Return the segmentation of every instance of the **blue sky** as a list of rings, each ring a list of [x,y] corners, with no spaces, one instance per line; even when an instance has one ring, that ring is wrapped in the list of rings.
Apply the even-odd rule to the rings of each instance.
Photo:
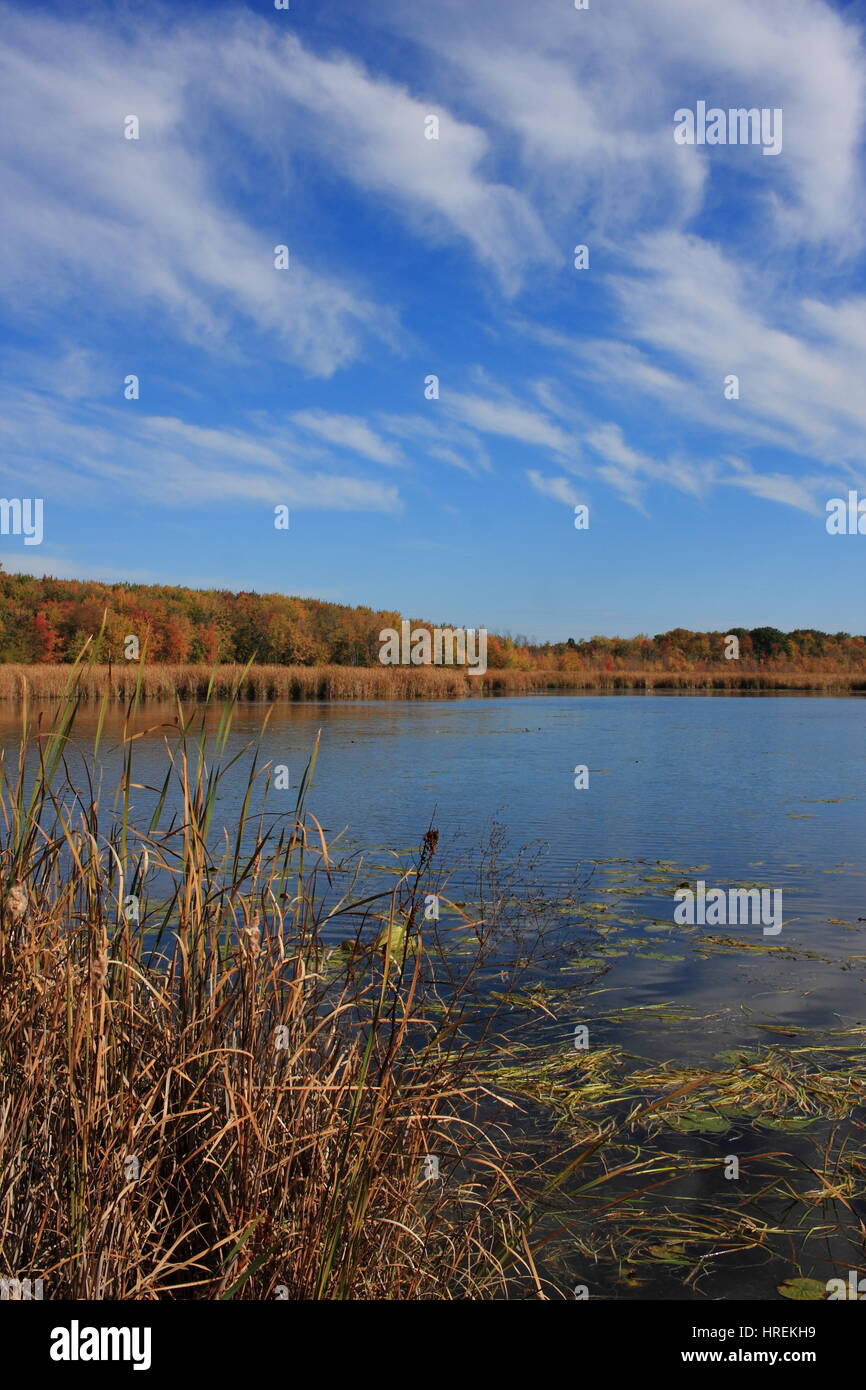
[[[292,1],[292,9],[185,2],[168,7],[71,3],[0,6],[3,345],[0,366],[3,496],[44,497],[45,537],[39,548],[0,536],[4,568],[57,575],[286,592],[402,610],[407,615],[543,638],[767,625],[862,632],[866,537],[826,534],[826,500],[866,486],[866,342],[863,6],[793,0],[594,0],[581,12],[566,0]],[[677,146],[673,113],[697,104],[782,109],[783,152],[767,158],[757,146]],[[590,505],[590,529],[574,530],[574,504]],[[291,507],[290,531],[274,530],[276,505]],[[289,246],[290,269],[274,269],[274,246]],[[574,269],[575,245],[590,246],[589,269]],[[128,374],[140,377],[140,399],[123,399]],[[740,399],[724,399],[727,375],[739,376]],[[127,115],[139,117],[140,139],[123,138]],[[439,376],[440,399],[425,400],[424,381]],[[427,116],[439,117],[439,140],[425,139]]]

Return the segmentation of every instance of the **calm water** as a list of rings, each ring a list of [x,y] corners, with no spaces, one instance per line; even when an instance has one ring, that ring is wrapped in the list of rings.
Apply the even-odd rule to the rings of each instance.
[[[701,1064],[730,1047],[778,1044],[785,1028],[825,1030],[854,1027],[865,1020],[866,904],[863,851],[866,834],[866,703],[856,698],[556,695],[433,703],[284,704],[273,707],[262,758],[289,766],[293,791],[271,794],[270,805],[290,807],[317,730],[322,730],[319,760],[308,808],[345,847],[378,853],[414,845],[431,824],[441,831],[440,856],[452,855],[467,883],[494,826],[501,827],[506,862],[529,848],[533,880],[553,903],[580,893],[574,935],[592,934],[603,1008],[596,1001],[593,1044],[614,1042],[649,1060]],[[764,938],[758,926],[699,927],[689,939],[672,924],[675,884],[699,878],[709,885],[759,885],[783,890],[784,926],[781,935]],[[165,770],[164,732],[154,727],[137,747],[137,780],[159,787]],[[714,1297],[773,1297],[775,1275],[744,1266]],[[572,1006],[539,1019],[537,1037],[566,1047],[576,1017]],[[711,933],[785,947],[785,951],[701,950],[694,939]],[[264,708],[241,706],[229,744],[229,754],[257,736]],[[219,803],[219,821],[232,825],[247,780],[240,768]],[[684,1296],[664,1272],[657,1273],[650,1297]],[[139,728],[172,720],[174,711],[148,706]],[[0,742],[11,751],[16,743],[12,712],[0,723]],[[140,823],[153,804],[153,793],[142,789],[132,818]],[[652,1024],[653,1006],[678,1004],[682,1014]],[[589,768],[589,789],[576,790],[573,770],[581,763]],[[85,713],[78,727],[83,747],[92,736],[93,717]],[[119,758],[106,752],[106,785],[110,787]],[[106,748],[120,730],[117,721],[106,729]],[[646,1011],[638,1026],[635,1005]]]
[[[724,1005],[737,1013],[689,1035],[690,1053],[718,1046],[716,1031],[735,1029],[739,1040],[753,1035],[756,1019],[829,1026],[839,1012],[849,1021],[863,1019],[861,969],[848,958],[866,954],[864,853],[866,834],[866,702],[858,698],[551,695],[451,702],[286,704],[273,706],[262,758],[288,766],[293,790],[271,793],[270,806],[290,805],[318,730],[322,742],[309,809],[345,847],[379,852],[415,845],[431,823],[442,832],[441,855],[464,867],[479,859],[494,824],[502,827],[509,854],[532,847],[534,875],[554,897],[593,875],[582,896],[587,902],[627,905],[634,930],[658,942],[673,914],[672,892],[678,881],[782,888],[785,924],[781,936],[764,939],[758,927],[732,927],[746,939],[804,949],[839,959],[839,967],[817,970],[809,959],[717,957],[655,963],[612,957],[605,984],[634,1003],[683,998],[703,1015]],[[175,711],[149,705],[136,727],[154,729],[138,741],[136,780],[159,787],[165,772],[165,730]],[[626,863],[638,865],[645,880],[659,860],[675,871],[662,885],[627,886],[626,900],[614,891]],[[244,760],[224,785],[218,818],[231,826],[247,783]],[[263,706],[240,706],[227,755],[257,737]],[[103,743],[109,788],[120,759],[109,751],[121,728],[119,717],[107,723]],[[11,752],[16,748],[15,714],[7,710],[0,721],[0,743]],[[91,741],[96,717],[85,712],[77,723],[82,748]],[[155,800],[143,789],[132,817],[141,824]],[[589,767],[589,788],[575,790],[574,768]],[[757,1012],[751,1023],[742,1010],[745,1003]]]
[[[332,831],[345,827],[356,844],[392,847],[412,844],[431,822],[469,846],[479,846],[492,822],[501,822],[513,851],[531,842],[540,848],[540,871],[553,894],[598,860],[663,861],[680,867],[692,884],[699,875],[709,884],[753,883],[782,888],[786,922],[779,937],[764,938],[757,928],[731,928],[749,940],[798,947],[841,959],[839,967],[819,970],[811,960],[714,956],[668,963],[615,957],[604,983],[630,1004],[683,998],[701,1016],[722,1010],[720,1017],[683,1039],[689,1061],[719,1048],[719,1032],[741,1041],[762,1038],[755,1025],[766,1022],[832,1027],[835,1014],[863,1022],[863,968],[843,969],[850,955],[866,954],[866,862],[866,703],[859,699],[642,696],[552,696],[435,704],[290,707],[280,710],[267,750],[299,767],[316,728],[322,728],[322,749],[312,807]],[[671,885],[633,900],[636,931],[647,931],[643,920],[672,918]],[[609,879],[598,869],[585,897],[594,902]],[[575,790],[574,767],[589,766],[589,789]],[[671,1055],[672,1039],[661,1039],[661,1055]],[[243,721],[253,728],[256,716],[247,710]]]

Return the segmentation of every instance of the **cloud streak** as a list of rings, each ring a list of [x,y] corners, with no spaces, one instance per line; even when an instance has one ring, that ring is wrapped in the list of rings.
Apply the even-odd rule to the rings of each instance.
[[[101,406],[77,407],[61,404],[37,392],[0,397],[0,445],[4,453],[7,490],[61,500],[95,503],[131,497],[162,507],[220,504],[289,505],[305,508],[394,512],[402,505],[396,487],[338,471],[325,453],[311,451],[279,420],[260,418],[255,429],[205,427],[176,418],[140,415],[132,408],[125,410]]]

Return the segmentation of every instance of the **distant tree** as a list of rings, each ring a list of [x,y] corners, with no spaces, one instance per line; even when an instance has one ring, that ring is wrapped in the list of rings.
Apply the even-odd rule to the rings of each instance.
[[[53,627],[48,617],[44,611],[40,610],[33,615],[33,634],[34,638],[32,660],[37,663],[52,663],[61,659],[61,651],[62,645],[60,636]]]
[[[780,656],[785,656],[789,654],[790,647],[788,635],[773,627],[763,627],[750,630],[752,646],[756,657],[765,660]]]

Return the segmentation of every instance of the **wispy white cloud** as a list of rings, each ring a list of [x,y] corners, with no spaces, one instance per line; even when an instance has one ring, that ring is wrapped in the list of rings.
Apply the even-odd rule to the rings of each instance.
[[[733,471],[721,478],[722,483],[741,488],[762,499],[780,503],[814,515],[824,514],[827,482],[816,479],[801,481],[782,473],[761,474],[754,471],[747,465],[740,461],[734,464]],[[825,494],[822,498],[815,496],[820,490]]]
[[[855,24],[824,0],[729,0],[721,7],[713,0],[626,0],[580,13],[560,0],[504,5],[498,0],[443,0],[426,10],[404,0],[384,0],[386,13],[439,56],[439,73],[459,72],[467,97],[502,134],[515,140],[527,183],[554,213],[581,209],[584,227],[616,239],[634,226],[686,227],[704,205],[716,179],[734,167],[744,175],[743,198],[765,214],[779,236],[805,241],[833,241],[832,255],[862,244],[863,185],[859,160],[866,82],[861,35]],[[784,152],[779,160],[753,159],[757,151],[675,147],[672,136],[673,111],[700,99],[723,106],[782,107],[784,114]]]
[[[841,301],[834,307],[773,293],[773,286],[759,283],[752,271],[717,248],[695,238],[667,234],[649,239],[635,255],[636,275],[615,277],[626,329],[684,382],[680,407],[723,431],[742,434],[838,466],[848,464],[862,470],[865,459],[866,397],[862,390],[862,370],[857,344],[866,334],[866,300],[860,297]],[[725,400],[724,381],[733,374],[739,379],[739,399]],[[658,394],[667,395],[667,379],[662,379]],[[652,390],[653,382],[647,378],[640,384]]]
[[[644,499],[649,484],[669,486],[696,497],[705,497],[718,477],[718,467],[711,462],[688,459],[675,453],[661,460],[628,444],[620,425],[605,423],[593,427],[587,432],[586,443],[603,462],[598,469],[599,475],[631,505],[646,511]]]
[[[443,401],[446,412],[462,423],[486,434],[497,435],[513,439],[528,445],[551,449],[560,454],[566,455],[577,450],[576,442],[569,434],[548,417],[511,399],[458,393],[448,393]]]
[[[444,417],[437,410],[435,417],[432,413],[424,416],[416,414],[402,415],[379,413],[376,418],[379,428],[403,441],[405,450],[411,453],[413,458],[425,455],[439,462],[445,463],[473,476],[490,472],[492,466],[486,449],[475,433],[455,421]]]
[[[221,352],[238,351],[231,335],[257,333],[270,341],[274,355],[325,377],[356,355],[369,335],[394,335],[394,314],[377,306],[343,274],[316,267],[307,256],[294,254],[288,271],[274,268],[274,246],[288,242],[284,227],[253,224],[222,192],[231,163],[244,157],[239,143],[229,144],[212,125],[213,98],[208,79],[232,61],[233,42],[221,25],[149,29],[145,20],[124,39],[106,28],[6,10],[0,12],[0,79],[9,116],[0,126],[0,174],[4,189],[4,245],[0,281],[12,307],[27,319],[49,317],[64,301],[82,312],[131,315],[161,312],[178,337]],[[129,113],[140,119],[140,140],[125,140],[122,123]],[[257,42],[266,47],[268,28],[262,24]],[[270,124],[259,139],[271,138]]]
[[[110,566],[104,567],[92,557],[81,556],[77,558],[58,553],[49,553],[40,548],[38,552],[30,551],[16,551],[0,552],[0,566],[8,574],[21,574],[59,579],[85,579],[106,583],[165,583],[165,575],[151,570],[125,566],[122,570]]]
[[[570,506],[575,506],[586,502],[587,498],[580,496],[572,480],[562,476],[556,477],[543,475],[537,470],[527,470],[526,475],[534,489],[542,495]]]
[[[406,215],[419,234],[464,240],[497,275],[502,288],[509,292],[518,288],[525,268],[534,262],[553,259],[556,251],[526,194],[486,173],[491,144],[483,127],[459,119],[440,95],[413,95],[404,84],[373,73],[345,54],[320,58],[290,36],[274,44],[271,31],[249,25],[227,47],[220,88],[223,101],[252,128],[261,118],[261,90],[270,91],[275,102],[289,103],[312,117],[308,133],[320,151],[352,184],[378,195]],[[426,121],[432,115],[439,121],[438,139],[426,138]]]
[[[3,450],[7,491],[17,479],[21,494],[77,502],[137,499],[165,507],[227,503],[249,505],[257,503],[338,510],[395,511],[401,506],[398,490],[379,481],[340,472],[326,454],[312,454],[281,422],[259,415],[255,429],[205,427],[176,418],[140,415],[134,406],[124,410],[100,406],[76,409],[36,393],[6,393],[0,400],[0,446]]]
[[[308,410],[294,413],[291,418],[296,425],[319,436],[331,444],[386,466],[400,466],[404,461],[400,450],[377,435],[366,421],[358,417],[329,413],[319,410]]]
[[[401,504],[397,489],[357,473],[350,463],[490,472],[489,441],[510,440],[533,463],[600,479],[633,506],[644,507],[649,487],[671,486],[700,498],[720,484],[808,511],[826,476],[866,477],[861,361],[866,343],[866,298],[846,277],[866,226],[861,166],[865,72],[860,29],[823,0],[632,1],[579,13],[562,0],[415,3],[382,0],[381,24],[413,39],[398,63],[388,42],[364,62],[335,46],[327,51],[247,11],[222,10],[218,26],[191,16],[137,14],[125,28],[0,9],[0,76],[11,117],[0,127],[0,167],[5,205],[0,285],[19,326],[55,332],[62,365],[52,389],[8,394],[4,435],[11,467],[31,467],[66,489],[107,487],[177,506],[193,498],[264,499],[278,486],[293,505],[390,510]],[[380,345],[403,346],[399,282],[371,290],[352,269],[352,255],[320,250],[310,222],[309,165],[430,246],[462,251],[491,307],[490,338],[522,328],[525,344],[554,358],[550,379],[515,385],[479,376],[423,414],[364,408],[334,392],[327,406],[205,425],[170,414],[96,407],[104,365],[69,333],[76,323],[155,321],[164,334],[230,361],[254,351],[326,378]],[[748,149],[681,149],[672,141],[672,111],[697,100],[783,107],[785,144],[778,160]],[[610,291],[609,312],[567,329],[568,313],[545,297],[575,241],[595,239],[609,254],[592,258],[594,285]],[[723,443],[696,450],[686,441],[660,447],[585,402],[570,403],[575,376],[616,400],[652,400],[661,436],[695,424]],[[789,455],[760,466],[719,462],[732,441]],[[736,178],[738,213],[719,226],[703,218]],[[569,479],[547,475],[530,469],[531,486],[563,501]],[[121,122],[130,111],[139,115],[142,139],[124,141]],[[274,269],[273,247],[284,240],[291,246],[291,270]],[[788,270],[799,264],[809,272],[808,293],[792,291]],[[516,319],[506,300],[541,286]],[[724,401],[723,380],[739,376],[740,400]],[[439,140],[425,140],[425,119],[440,121]]]

